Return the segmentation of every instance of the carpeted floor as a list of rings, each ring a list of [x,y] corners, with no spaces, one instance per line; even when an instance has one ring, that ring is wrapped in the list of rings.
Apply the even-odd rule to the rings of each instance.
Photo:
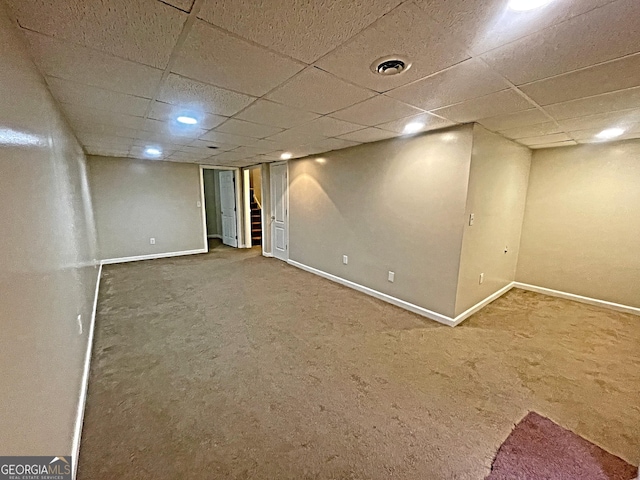
[[[106,266],[103,273],[78,478],[83,480],[168,479],[475,479],[484,478],[499,447],[527,411],[536,411],[637,466],[640,455],[640,318],[515,289],[457,327],[446,327],[259,254],[259,250],[236,250],[221,246],[206,255]]]

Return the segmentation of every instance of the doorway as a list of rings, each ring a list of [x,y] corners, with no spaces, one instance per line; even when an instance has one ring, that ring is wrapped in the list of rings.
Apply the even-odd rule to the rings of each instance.
[[[248,247],[256,247],[264,245],[263,239],[264,237],[263,228],[264,224],[263,205],[262,166],[258,165],[244,170],[244,201],[245,209],[244,213],[245,223],[245,235]]]
[[[271,164],[270,169],[271,216],[271,233],[272,253],[274,257],[287,262],[289,257],[288,246],[288,193],[287,162]]]
[[[232,168],[201,166],[202,198],[204,204],[203,213],[203,218],[208,244],[210,248],[221,243],[233,247],[241,246],[239,208],[240,202],[239,198],[238,183],[239,170]]]

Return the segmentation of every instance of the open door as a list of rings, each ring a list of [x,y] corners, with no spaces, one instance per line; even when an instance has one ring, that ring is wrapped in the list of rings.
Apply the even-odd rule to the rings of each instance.
[[[287,163],[282,164],[272,164],[270,169],[271,205],[272,212],[271,219],[271,228],[272,250],[274,257],[285,261],[288,261],[288,224],[287,217],[288,213],[287,208],[288,183],[287,176]]]
[[[236,197],[234,175],[234,171],[220,171],[219,175],[220,193],[221,212],[222,218],[222,240],[224,244],[234,247],[238,247],[237,224]]]

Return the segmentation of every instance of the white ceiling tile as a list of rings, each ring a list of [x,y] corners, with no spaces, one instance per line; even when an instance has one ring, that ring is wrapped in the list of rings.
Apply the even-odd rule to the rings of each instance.
[[[272,49],[309,63],[335,48],[402,2],[402,0],[369,0],[365,2],[349,0],[318,0],[314,1],[302,0],[206,0],[198,16],[205,20]]]
[[[134,143],[134,139],[125,137],[120,137],[107,133],[106,134],[90,132],[77,132],[76,135],[78,139],[83,145],[104,146],[108,146],[124,148],[130,147]]]
[[[301,137],[308,138],[311,136],[322,136],[327,137],[336,136],[351,132],[362,128],[363,126],[330,117],[321,117],[305,124],[292,128],[294,132],[299,133]]]
[[[640,21],[640,3],[636,0],[619,0],[562,23],[489,52],[482,56],[489,64],[517,85],[531,82],[610,60],[640,51]]]
[[[597,129],[601,130],[615,127],[629,130],[630,128],[634,127],[640,123],[640,109],[630,109],[593,115],[564,120],[561,120],[557,123],[566,131],[574,131],[592,129]]]
[[[305,145],[315,141],[319,141],[327,137],[318,132],[305,130],[305,131],[299,130],[302,126],[289,129],[268,138],[269,141],[275,142],[283,148],[287,149],[290,146],[301,145]]]
[[[290,128],[307,122],[319,117],[318,114],[298,109],[288,106],[262,99],[259,99],[242,112],[236,115],[237,118],[266,125],[271,125],[283,128]]]
[[[640,108],[640,87],[628,89],[561,103],[545,106],[545,110],[557,120],[561,120],[620,110],[635,108]]]
[[[195,0],[159,0],[166,4],[171,5],[181,10],[186,12],[190,12],[194,3]]]
[[[121,126],[107,125],[90,122],[79,124],[71,124],[75,134],[90,133],[109,136],[121,137],[133,140],[137,135],[138,131],[139,130]]]
[[[127,115],[140,116],[144,115],[150,103],[149,99],[110,91],[91,86],[47,76],[47,82],[53,95],[59,102],[80,105],[90,108],[104,110]]]
[[[165,144],[176,145],[189,145],[194,139],[191,137],[187,137],[174,135],[170,135],[167,133],[152,132],[144,130],[139,130],[135,139],[142,142],[153,142]]]
[[[219,155],[215,156],[215,161],[223,164],[245,159],[247,155],[241,152],[229,151],[231,152],[224,152]]]
[[[417,114],[424,113],[419,109],[384,95],[378,95],[362,102],[331,114],[331,117],[366,126],[372,126],[396,120]]]
[[[530,109],[514,113],[496,116],[477,120],[477,122],[491,130],[504,130],[512,128],[521,127],[538,124],[550,121],[549,117],[543,113],[539,108],[532,108]]]
[[[33,32],[25,31],[33,57],[44,74],[114,91],[152,99],[162,78],[162,71],[158,69],[116,57],[107,54],[65,41]]]
[[[398,133],[403,133],[405,126],[410,123],[423,123],[424,127],[418,131],[428,131],[443,128],[453,125],[455,123],[450,121],[428,113],[422,114],[378,125],[377,126],[378,128]]]
[[[167,160],[174,153],[174,149],[169,148],[161,146],[154,144],[149,144],[149,146],[157,147],[161,147],[162,151],[162,155],[156,158],[150,158],[145,152],[147,145],[133,146],[128,155],[132,158],[143,159],[151,161],[158,161]]]
[[[574,131],[570,131],[569,134],[580,143],[604,143],[602,139],[598,138],[597,136],[602,130],[600,127],[595,129],[590,129]],[[634,123],[636,124],[626,126],[626,130],[624,134],[612,140],[616,141],[633,138],[637,138],[640,133],[640,123]]]
[[[354,104],[374,96],[374,92],[349,84],[326,72],[314,67],[309,67],[270,94],[266,98],[284,104],[321,114],[327,114]]]
[[[196,139],[206,133],[206,130],[204,130],[192,125],[184,125],[179,123],[174,119],[170,121],[163,121],[152,119],[146,119],[143,125],[142,130],[149,132],[160,134],[166,137],[169,141],[176,137],[180,137],[180,143],[182,143],[184,138]]]
[[[530,108],[532,105],[520,95],[513,90],[509,89],[482,97],[466,101],[456,105],[436,110],[433,112],[452,121],[461,123],[473,121],[484,118],[512,113]]]
[[[255,100],[249,96],[206,84],[182,77],[175,74],[170,74],[164,83],[158,96],[158,100],[170,104],[214,114],[228,116],[232,116]]]
[[[275,149],[270,149],[251,147],[239,147],[233,151],[235,153],[242,154],[248,157],[254,157],[258,155],[266,154],[275,151]]]
[[[557,134],[552,134],[535,137],[530,137],[518,139],[518,142],[528,146],[531,146],[539,144],[549,144],[559,142],[569,141],[573,139],[564,133],[555,133]]]
[[[94,145],[85,145],[84,148],[85,152],[89,155],[101,156],[110,157],[127,157],[129,153],[129,148],[124,148],[114,147],[106,145],[92,146]]]
[[[570,146],[574,146],[578,144],[577,142],[572,140],[567,140],[569,141],[564,141],[545,144],[542,144],[532,145],[528,147],[534,150],[546,148],[553,148]]]
[[[330,151],[335,150],[351,147],[360,144],[359,142],[335,138],[328,138],[317,142],[313,143],[310,148],[316,153],[322,153]]]
[[[260,141],[255,138],[214,131],[211,131],[201,137],[200,140],[209,141],[216,143],[231,145],[242,146],[250,146],[254,145]]]
[[[555,1],[541,8],[528,11],[513,11],[507,8],[507,2],[503,0],[416,0],[417,4],[454,34],[475,54],[480,54],[569,19],[615,0],[599,0]]]
[[[186,19],[186,14],[170,6],[155,0],[116,0],[102,1],[68,0],[62,2],[53,0],[26,1],[22,0],[9,0],[20,24],[23,28],[90,47],[113,55],[160,68],[165,68]]]
[[[315,63],[321,68],[349,81],[380,92],[385,92],[453,65],[470,57],[462,46],[456,45],[456,37],[444,29],[424,11],[411,2],[406,2]],[[370,66],[384,55],[400,54],[412,63],[411,67],[400,75],[394,76],[383,76],[373,72]]]
[[[257,138],[262,138],[270,136],[283,131],[282,128],[264,125],[250,122],[233,118],[234,119],[230,119],[220,126],[216,128],[216,131],[220,132]]]
[[[544,123],[513,128],[498,132],[502,135],[511,139],[516,139],[536,137],[545,135],[561,133],[564,131],[554,122],[549,121]]]
[[[262,96],[304,68],[305,65],[224,32],[202,21],[197,21],[179,52],[172,70],[181,75],[206,83],[256,96]]]
[[[373,142],[390,138],[397,136],[397,133],[373,127],[369,127],[364,129],[338,136],[337,138],[345,140],[353,141],[362,143]]]
[[[443,71],[413,83],[388,92],[387,95],[427,110],[431,110],[503,90],[509,87],[508,83],[500,76],[487,67],[482,61],[475,59],[470,59]]]
[[[211,140],[202,139],[198,139],[190,143],[187,147],[182,147],[178,149],[181,151],[190,151],[190,149],[207,149],[212,150],[213,154],[222,152],[223,151],[229,151],[234,149],[238,147],[238,145],[215,142]],[[211,147],[216,147],[216,149],[210,148]]]
[[[172,121],[183,115],[190,116],[198,120],[198,127],[207,130],[212,129],[226,121],[228,117],[203,112],[201,108],[195,108],[183,107],[162,102],[156,101],[152,104],[149,114],[149,118],[164,121]]]
[[[627,57],[602,64],[521,86],[520,89],[540,105],[548,105],[633,87],[640,85],[640,54],[635,54]]]
[[[79,126],[86,123],[91,124],[109,125],[123,127],[133,129],[140,129],[145,118],[138,116],[125,115],[105,110],[101,110],[88,107],[81,105],[64,103],[60,103],[61,108],[72,126],[73,127]]]

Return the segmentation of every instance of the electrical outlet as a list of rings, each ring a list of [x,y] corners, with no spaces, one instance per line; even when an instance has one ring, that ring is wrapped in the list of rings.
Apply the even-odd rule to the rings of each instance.
[[[479,284],[483,284],[484,280],[484,273],[481,273],[479,277]]]
[[[475,218],[475,215],[472,213],[471,212],[469,219],[469,226],[473,226]]]
[[[344,265],[347,265],[348,263],[348,257],[347,255],[343,255],[343,257],[342,261]]]
[[[505,246],[504,252],[505,254],[508,253],[508,246]]]
[[[388,274],[388,281],[392,283],[394,282],[395,276],[395,272],[389,271]]]
[[[202,205],[201,201],[197,201],[197,208],[200,208]]]
[[[152,237],[152,238],[149,239],[150,246],[151,245],[155,245],[156,243],[156,239]]]

